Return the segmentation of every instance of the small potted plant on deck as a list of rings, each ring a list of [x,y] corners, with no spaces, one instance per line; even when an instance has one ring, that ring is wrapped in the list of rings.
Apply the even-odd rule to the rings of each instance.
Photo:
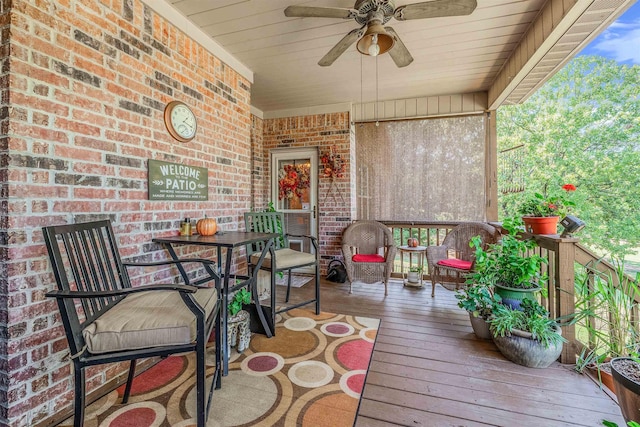
[[[414,284],[419,283],[421,274],[422,272],[422,267],[416,266],[411,266],[413,267],[409,267],[407,275],[407,281]]]
[[[455,296],[458,300],[458,306],[466,310],[469,314],[471,324],[475,334],[482,339],[493,339],[487,321],[491,315],[496,304],[500,303],[501,298],[493,292],[491,287],[482,285],[472,285],[457,291]]]
[[[484,250],[479,239],[473,238],[470,244],[475,247],[475,269],[466,282],[494,287],[495,291],[502,299],[503,304],[517,308],[523,299],[535,299],[535,293],[541,291],[547,291],[541,287],[546,281],[546,275],[542,273],[541,267],[548,261],[533,251],[538,246],[533,239],[519,239],[517,235],[520,231],[518,227],[519,221],[515,219],[505,219],[502,226],[507,233],[497,243],[488,245]]]

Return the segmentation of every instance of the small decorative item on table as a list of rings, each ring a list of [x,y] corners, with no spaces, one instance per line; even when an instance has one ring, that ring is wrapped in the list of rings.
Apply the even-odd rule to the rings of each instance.
[[[216,234],[217,230],[217,221],[213,218],[209,218],[205,215],[203,219],[198,220],[196,224],[196,230],[199,235],[206,236],[210,236]]]

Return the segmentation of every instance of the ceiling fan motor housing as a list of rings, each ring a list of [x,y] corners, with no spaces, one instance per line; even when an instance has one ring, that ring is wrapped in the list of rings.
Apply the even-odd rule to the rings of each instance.
[[[395,2],[392,0],[357,0],[353,8],[359,12],[355,19],[359,24],[364,25],[368,23],[371,19],[371,12],[377,12],[383,24],[387,23],[393,16],[395,8]]]

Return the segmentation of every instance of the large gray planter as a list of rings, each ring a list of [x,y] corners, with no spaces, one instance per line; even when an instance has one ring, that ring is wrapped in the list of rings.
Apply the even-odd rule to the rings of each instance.
[[[562,351],[562,343],[552,344],[548,348],[539,342],[530,338],[531,334],[523,331],[513,330],[511,336],[500,337],[494,336],[493,340],[500,351],[508,360],[523,366],[537,368],[545,368],[552,364],[560,355]],[[560,334],[560,328],[556,326],[556,331]]]
[[[490,331],[489,325],[485,319],[481,317],[475,317],[472,312],[468,312],[473,331],[477,337],[483,339],[488,340],[492,340],[492,335]]]

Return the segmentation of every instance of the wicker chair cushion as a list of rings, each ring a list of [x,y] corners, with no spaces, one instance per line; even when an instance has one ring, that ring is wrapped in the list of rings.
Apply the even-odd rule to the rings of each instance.
[[[356,254],[351,258],[355,262],[361,262],[378,263],[382,263],[386,262],[385,258],[382,256],[378,254]]]
[[[313,264],[317,261],[314,254],[298,251],[287,248],[285,248],[275,251],[276,265],[276,269],[280,270],[295,267]],[[271,258],[270,253],[267,253],[262,266],[266,268],[271,268]],[[251,262],[255,264],[259,259],[259,254],[254,254],[251,258]]]
[[[131,349],[139,349],[192,343],[196,338],[196,328],[195,315],[185,308],[185,304],[177,291],[147,291],[129,295],[82,331],[89,352],[96,354]],[[217,292],[215,288],[199,288],[194,295],[195,301],[204,309],[205,317],[209,316],[215,308],[217,303]]]
[[[451,258],[452,259],[446,259],[438,261],[437,264],[438,265],[446,267],[450,267],[463,270],[470,270],[472,266],[472,262],[468,261]]]

